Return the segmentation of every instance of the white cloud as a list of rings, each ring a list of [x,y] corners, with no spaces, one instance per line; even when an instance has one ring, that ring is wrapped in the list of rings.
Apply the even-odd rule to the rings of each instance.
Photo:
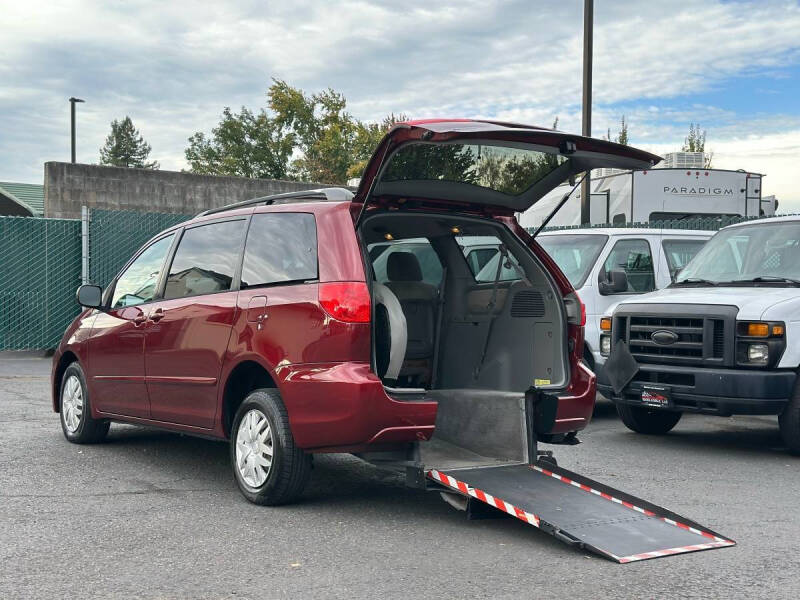
[[[787,132],[733,139],[717,144],[714,149],[714,165],[720,168],[737,169],[746,167],[747,170],[766,174],[762,184],[762,195],[776,194],[780,203],[779,212],[800,212],[800,193],[798,193],[798,182],[797,171],[800,154],[800,128]]]

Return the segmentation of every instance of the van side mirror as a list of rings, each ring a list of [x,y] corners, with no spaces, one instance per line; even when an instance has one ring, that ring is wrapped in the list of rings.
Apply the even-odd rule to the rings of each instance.
[[[89,308],[100,308],[102,304],[102,288],[96,285],[86,284],[79,287],[76,294],[77,301],[81,306]]]
[[[628,291],[628,281],[626,272],[622,270],[611,270],[606,273],[606,280],[601,280],[599,283],[599,291],[601,295],[608,295],[622,293]]]

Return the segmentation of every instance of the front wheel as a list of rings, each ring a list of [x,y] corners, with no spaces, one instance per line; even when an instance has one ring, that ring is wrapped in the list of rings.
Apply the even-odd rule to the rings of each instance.
[[[60,419],[63,433],[67,440],[73,443],[83,444],[100,442],[105,438],[109,430],[110,424],[107,420],[99,420],[92,417],[89,397],[83,370],[77,362],[73,362],[66,369],[63,375],[60,391]]]
[[[624,404],[616,404],[617,412],[624,424],[633,431],[644,434],[654,434],[656,435],[665,434],[674,428],[682,416],[681,412],[654,410],[643,407],[632,406]]]
[[[288,414],[276,389],[258,389],[249,394],[237,411],[231,432],[231,459],[236,482],[243,495],[251,502],[262,505],[274,505],[290,503],[300,496],[310,477],[311,457],[295,446],[288,420]]]

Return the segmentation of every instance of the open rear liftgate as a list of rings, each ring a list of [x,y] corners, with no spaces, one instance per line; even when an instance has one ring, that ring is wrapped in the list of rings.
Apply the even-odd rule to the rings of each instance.
[[[465,420],[463,411],[453,411],[453,402],[440,402],[440,414],[437,418],[437,432],[446,437],[438,444],[453,448],[460,442],[459,457],[450,452],[436,457],[432,451],[427,458],[440,460],[421,460],[416,467],[422,467],[427,488],[460,495],[469,514],[495,513],[489,506],[509,514],[567,543],[593,552],[620,563],[625,563],[685,553],[731,546],[736,543],[696,523],[662,508],[556,466],[549,461],[510,460],[494,458],[475,467],[464,460],[464,456],[498,456],[484,451],[486,447],[463,449],[466,444],[481,438],[473,437],[475,424],[485,430],[486,418],[504,411],[494,402],[473,404]],[[528,417],[519,429],[526,429],[527,455],[537,457],[533,419]],[[517,414],[543,414],[533,409],[529,395],[518,403]],[[513,429],[506,418],[500,428],[505,439],[514,439]]]

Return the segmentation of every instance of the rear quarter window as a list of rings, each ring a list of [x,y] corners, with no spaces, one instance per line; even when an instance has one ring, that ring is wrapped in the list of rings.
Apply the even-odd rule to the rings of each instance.
[[[247,237],[242,268],[241,288],[282,283],[311,281],[318,279],[318,255],[316,223],[313,215],[309,213],[259,213],[253,215]]]

